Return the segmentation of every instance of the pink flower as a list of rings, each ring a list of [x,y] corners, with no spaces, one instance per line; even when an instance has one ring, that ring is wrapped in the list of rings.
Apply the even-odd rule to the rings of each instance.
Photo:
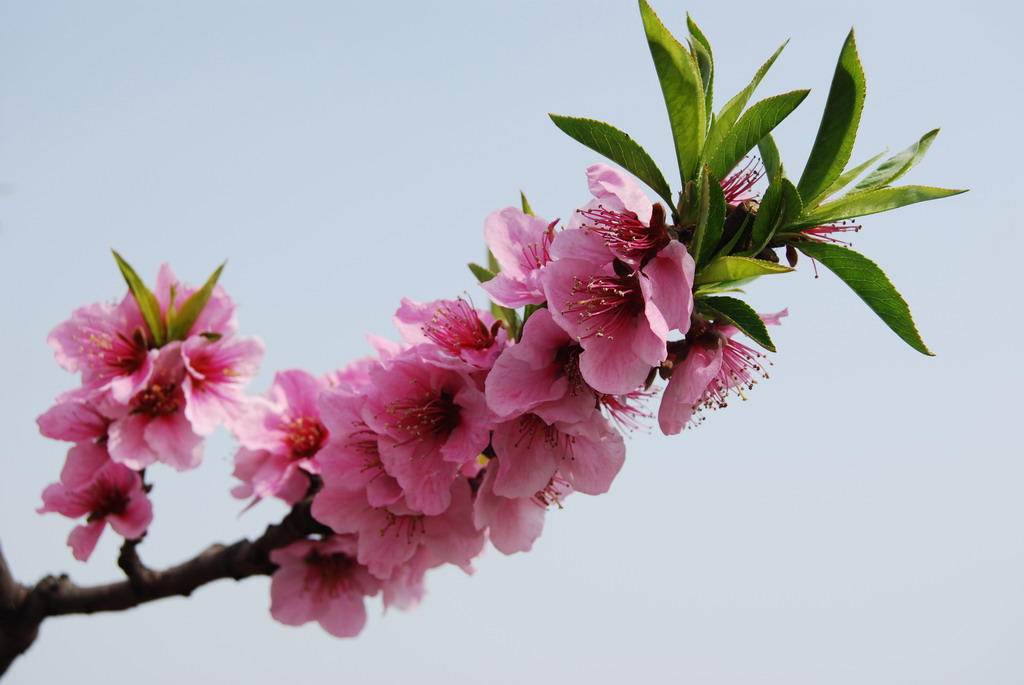
[[[262,342],[255,338],[236,340],[225,338],[213,340],[198,335],[187,338],[181,345],[181,353],[187,373],[182,384],[186,399],[185,414],[197,434],[209,435],[218,424],[231,422],[239,415],[246,400],[243,390],[258,370],[264,351]]]
[[[352,637],[358,635],[366,624],[365,596],[377,595],[382,583],[355,559],[356,543],[354,535],[331,536],[325,540],[300,540],[284,548],[272,551],[269,559],[280,567],[273,573],[271,583],[271,615],[282,624],[297,626],[315,620],[329,633],[337,637]]]
[[[425,345],[419,345],[391,360],[389,364],[370,370],[371,383],[366,389],[367,401],[363,409],[363,419],[369,428],[380,436],[378,441],[380,458],[385,468],[400,484],[411,508],[428,515],[441,514],[448,506],[451,485],[462,465],[473,462],[487,446],[492,417],[483,394],[469,375],[444,364]]]
[[[398,567],[410,562],[421,547],[427,548],[437,559],[456,565],[468,572],[472,571],[471,561],[482,550],[485,536],[473,525],[471,487],[463,477],[452,482],[448,498],[451,504],[438,516],[427,516],[407,506],[401,501],[385,507],[375,507],[369,504],[364,491],[327,486],[314,496],[311,512],[315,518],[339,533],[358,534],[358,561],[367,566],[372,574],[383,580],[389,579]]]
[[[138,474],[125,466],[108,461],[104,448],[88,443],[83,443],[70,451],[59,482],[48,486],[43,493],[43,506],[38,509],[38,513],[57,512],[71,518],[87,517],[86,523],[74,529],[67,540],[75,558],[81,561],[87,561],[108,521],[115,531],[128,539],[139,539],[152,521],[152,508]]]
[[[81,371],[83,387],[87,392],[111,397],[116,402],[125,403],[146,384],[152,369],[152,361],[157,351],[150,349],[148,330],[133,296],[129,294],[116,306],[100,303],[85,306],[73,312],[71,318],[55,327],[46,340],[55,350],[55,357],[61,366],[71,372]]]
[[[631,392],[644,382],[652,368],[659,366],[667,357],[666,341],[670,330],[687,328],[692,307],[691,292],[694,264],[681,242],[673,241],[648,261],[642,270],[631,273],[618,270],[611,263],[600,265],[582,259],[562,258],[546,267],[544,277],[545,289],[554,321],[581,344],[580,370],[587,383],[600,393],[619,394]]]
[[[709,325],[705,322],[687,334],[687,342],[681,347],[682,360],[674,362],[672,373],[662,398],[658,417],[660,429],[667,435],[677,434],[689,423],[698,424],[704,419],[699,415],[702,409],[722,408],[727,406],[728,397],[732,392],[744,399],[743,388],[752,389],[758,377],[767,378],[767,373],[761,362],[763,354],[733,339],[738,330],[730,325]],[[788,311],[784,310],[775,314],[761,315],[762,320],[768,325],[778,325]]]
[[[147,385],[131,398],[127,407],[111,407],[113,421],[109,428],[108,446],[112,460],[138,470],[160,461],[168,464],[181,471],[197,467],[202,460],[202,438],[195,433],[185,411],[186,399],[182,386],[186,372],[181,355],[179,342],[172,342],[160,349]]]
[[[491,213],[484,222],[485,241],[502,269],[495,278],[482,284],[495,303],[514,309],[529,304],[542,304],[545,298],[539,276],[542,269],[552,259],[549,251],[557,221],[549,223],[542,218],[525,214],[519,209],[510,207]]]
[[[244,481],[232,491],[236,497],[245,498],[254,495],[258,500],[273,495],[292,505],[304,496],[309,487],[308,474],[320,473],[316,456],[327,441],[329,433],[320,418],[320,411],[317,403],[319,392],[326,387],[326,381],[318,379],[301,369],[277,372],[267,398],[257,398],[250,404],[244,417],[233,424],[233,430],[242,447],[235,456],[235,476]]]
[[[368,503],[372,506],[384,506],[395,503],[403,496],[401,486],[385,469],[380,457],[378,441],[380,436],[368,426],[361,416],[366,400],[365,396],[347,390],[343,387],[334,387],[321,392],[319,404],[324,422],[330,432],[330,438],[317,457],[325,487],[333,487],[351,490],[365,490]]]
[[[533,413],[502,423],[495,427],[492,439],[492,446],[497,457],[497,474],[493,488],[496,494],[510,498],[532,497],[547,487],[556,474],[576,491],[594,495],[606,492],[624,463],[625,447],[622,437],[600,414],[594,413],[588,421],[573,423],[556,422],[549,424]]]
[[[514,417],[531,411],[549,422],[584,420],[597,409],[596,393],[584,380],[579,367],[581,346],[554,322],[551,310],[539,309],[525,322],[521,342],[505,349],[495,362],[485,382],[485,391],[488,405],[495,414],[504,417]]]
[[[454,300],[440,300],[429,303],[419,303],[404,297],[394,317],[395,324],[405,341],[411,344],[431,342],[436,345],[448,356],[459,358],[477,369],[488,370],[507,342],[507,334],[491,313],[475,309],[461,297]]]
[[[510,498],[494,494],[493,488],[497,473],[497,468],[487,468],[474,504],[474,522],[478,529],[487,529],[489,538],[494,546],[505,555],[528,551],[542,532],[546,510],[552,503],[561,509],[561,501],[572,492],[571,486],[556,474],[544,489],[531,496]]]

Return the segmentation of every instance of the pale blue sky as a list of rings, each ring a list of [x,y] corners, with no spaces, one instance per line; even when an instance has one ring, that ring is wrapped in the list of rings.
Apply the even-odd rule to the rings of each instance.
[[[655,10],[678,33],[688,8],[715,49],[717,106],[737,91],[785,38],[793,39],[758,93],[762,97],[809,86],[813,93],[777,133],[786,166],[798,170],[810,147],[841,41],[854,25],[869,90],[855,161],[906,146],[932,127],[944,130],[907,183],[972,188],[969,194],[866,219],[854,246],[880,263],[909,301],[934,359],[908,349],[829,273],[815,281],[809,269],[754,285],[749,300],[760,311],[791,310],[776,339],[771,380],[682,436],[635,435],[622,473],[606,497],[570,497],[531,553],[510,558],[489,550],[472,579],[457,571],[434,573],[425,605],[411,613],[372,611],[368,628],[356,641],[332,639],[317,627],[287,628],[269,618],[268,580],[226,581],[127,613],[46,621],[39,642],[9,672],[9,682],[203,683],[222,677],[254,685],[307,676],[357,683],[562,681],[785,685],[1011,683],[1024,682],[1024,568],[1018,343],[1021,335],[1015,211],[1021,178],[1018,10],[991,2],[932,3],[926,11],[897,3],[696,3],[657,0]],[[21,581],[65,570],[83,584],[117,579],[115,538],[108,533],[87,565],[74,561],[64,541],[73,523],[56,515],[38,516],[39,494],[58,474],[66,446],[39,437],[33,420],[77,380],[57,367],[44,337],[77,306],[121,296],[124,288],[108,250],[115,247],[150,281],[165,259],[185,281],[198,282],[227,257],[223,285],[238,303],[242,333],[262,336],[268,353],[254,390],[263,391],[277,369],[331,370],[367,352],[366,331],[393,336],[389,321],[402,295],[425,300],[478,292],[464,263],[481,258],[483,218],[526,192],[539,215],[563,218],[588,198],[583,170],[599,158],[555,129],[546,112],[604,119],[633,134],[668,172],[673,150],[635,2],[557,2],[71,2],[0,1],[0,320],[0,416],[7,441],[0,482],[0,542]],[[156,519],[141,554],[154,567],[176,563],[211,543],[256,534],[282,510],[267,503],[244,515],[230,494],[232,440],[221,431],[210,441],[204,466],[184,475],[154,468]]]

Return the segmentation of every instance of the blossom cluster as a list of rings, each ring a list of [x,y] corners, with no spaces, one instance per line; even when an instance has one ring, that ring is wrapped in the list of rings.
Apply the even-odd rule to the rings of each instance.
[[[236,338],[237,324],[234,304],[218,285],[188,328],[172,340],[157,340],[134,294],[128,293],[118,304],[96,303],[80,308],[50,333],[47,343],[54,348],[56,360],[66,371],[81,373],[81,386],[58,397],[55,405],[36,420],[43,436],[72,443],[58,483],[46,487],[40,512],[57,512],[72,518],[86,517],[86,522],[72,531],[68,541],[77,560],[88,560],[106,524],[128,539],[140,539],[152,521],[152,508],[143,479],[146,468],[160,461],[181,472],[199,466],[203,455],[203,439],[219,425],[236,419],[248,401],[243,389],[256,372],[263,355],[263,343],[255,338]],[[166,263],[159,271],[154,295],[164,326],[177,312],[174,301],[187,302],[199,290],[180,283]]]
[[[565,228],[512,207],[492,213],[485,222],[485,240],[501,271],[482,285],[500,312],[523,308],[521,329],[462,298],[422,303],[405,298],[394,317],[402,344],[373,339],[378,354],[319,379],[297,369],[278,374],[267,397],[256,400],[234,430],[242,447],[236,457],[237,497],[276,497],[293,504],[307,492],[308,474],[317,474],[312,515],[337,534],[322,541],[302,541],[272,557],[281,567],[272,580],[273,616],[294,625],[316,619],[333,635],[355,635],[366,621],[361,597],[382,593],[384,605],[413,606],[422,596],[425,571],[448,562],[468,572],[487,541],[504,554],[528,551],[542,531],[546,510],[574,492],[595,495],[607,492],[626,459],[622,434],[652,417],[645,405],[658,391],[651,385],[659,372],[670,380],[658,413],[663,432],[676,433],[705,407],[723,404],[728,393],[748,387],[762,370],[758,353],[733,339],[736,328],[694,314],[694,263],[683,243],[671,236],[663,213],[627,175],[600,163],[587,170],[593,200],[575,212]],[[732,202],[742,202],[754,179],[739,185]]]
[[[116,305],[95,304],[78,310],[48,338],[62,367],[82,375],[82,387],[65,394],[38,421],[44,436],[74,442],[59,482],[46,488],[42,509],[86,520],[68,539],[77,559],[87,560],[106,522],[127,539],[140,539],[153,517],[143,470],[158,461],[184,471],[200,464],[203,438],[221,423],[237,438],[234,496],[255,503],[272,496],[292,506],[311,496],[311,515],[331,531],[272,552],[271,614],[282,623],[296,625],[316,620],[334,636],[356,636],[366,623],[365,597],[381,594],[384,606],[412,607],[423,597],[426,571],[450,563],[468,572],[488,541],[503,554],[529,551],[542,531],[546,511],[574,492],[595,495],[607,492],[625,460],[624,434],[655,417],[647,406],[660,392],[654,381],[668,378],[656,417],[663,432],[672,435],[764,374],[759,353],[733,339],[737,328],[694,311],[694,261],[660,204],[653,204],[632,177],[600,163],[586,172],[592,200],[574,212],[564,227],[512,206],[489,215],[483,231],[497,271],[481,285],[494,304],[484,311],[463,297],[424,303],[405,298],[393,318],[402,343],[371,337],[377,354],[320,377],[296,368],[277,373],[266,395],[249,398],[242,390],[256,371],[263,349],[256,338],[236,338],[235,307],[218,286],[179,338],[158,341],[134,291]],[[160,270],[154,295],[165,325],[174,317],[174,297],[186,299],[197,291],[178,283],[166,265]],[[722,183],[732,205],[748,200],[758,175],[747,168]]]

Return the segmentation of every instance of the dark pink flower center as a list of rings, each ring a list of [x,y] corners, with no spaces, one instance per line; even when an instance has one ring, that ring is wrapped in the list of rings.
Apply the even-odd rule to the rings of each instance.
[[[172,383],[166,384],[154,383],[137,393],[133,400],[133,412],[154,417],[169,414],[178,410],[180,397],[177,384]]]
[[[304,586],[305,591],[320,597],[334,598],[352,589],[352,572],[357,565],[356,560],[344,553],[321,554],[316,550],[311,550],[303,559],[307,569]]]
[[[124,513],[131,498],[129,494],[118,481],[107,472],[100,472],[94,482],[83,491],[73,496],[78,502],[91,510],[88,518],[89,522],[100,520],[110,515],[119,515]]]
[[[489,348],[495,341],[495,336],[480,319],[475,309],[467,302],[459,298],[455,301],[447,302],[435,312],[430,322],[424,325],[422,330],[425,336],[453,356],[458,356],[463,349],[481,350]]]
[[[618,331],[632,326],[636,318],[644,312],[645,303],[638,276],[633,274],[622,276],[593,276],[586,280],[574,278],[570,297],[577,298],[567,302],[563,314],[575,313],[583,332],[578,338],[602,337],[613,339]]]
[[[113,334],[101,328],[83,325],[74,335],[74,340],[80,344],[89,366],[100,378],[107,379],[120,376],[130,376],[142,368],[147,356],[148,345],[145,335],[141,329],[136,329],[131,339],[120,333]]]
[[[312,417],[301,416],[293,419],[282,425],[282,429],[285,434],[284,441],[290,449],[294,459],[303,459],[311,457],[320,450],[328,436],[328,432],[320,421]]]
[[[447,436],[460,424],[461,412],[452,395],[447,392],[425,392],[422,396],[397,399],[385,405],[386,412],[397,417],[393,424],[385,424],[389,429],[393,429],[408,436],[404,442],[422,441]]]
[[[557,350],[554,363],[568,382],[570,396],[575,397],[584,392],[593,392],[583,378],[579,365],[579,357],[583,350],[581,346],[575,343],[571,343],[561,347]]]
[[[653,257],[671,241],[664,220],[664,210],[659,203],[653,206],[651,220],[649,225],[642,222],[636,213],[627,210],[621,211],[606,210],[603,206],[590,210],[578,210],[581,215],[592,223],[587,228],[603,237],[605,245],[634,264],[642,263]]]

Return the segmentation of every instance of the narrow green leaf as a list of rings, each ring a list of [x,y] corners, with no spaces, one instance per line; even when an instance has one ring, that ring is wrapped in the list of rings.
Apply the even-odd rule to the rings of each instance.
[[[486,282],[494,278],[496,274],[492,271],[475,263],[469,263],[468,266],[471,271],[480,283]]]
[[[705,146],[705,159],[715,150],[739,118],[756,88],[788,43],[788,39],[775,52],[757,71],[751,83],[733,97],[722,109],[714,120],[710,128]]]
[[[546,308],[545,304],[538,305],[528,304],[524,306],[524,310],[522,318],[522,326],[524,326],[531,316],[537,311],[541,309]]]
[[[752,223],[753,215],[747,212],[744,212],[743,220],[739,228],[735,231],[730,239],[718,251],[715,257],[715,261],[725,256],[731,255],[734,248],[739,241],[746,233],[748,227]]]
[[[698,270],[711,259],[722,237],[727,206],[723,190],[719,181],[706,167],[703,173],[700,191],[700,199],[697,222],[691,242],[690,251],[695,261]]]
[[[875,263],[857,252],[838,245],[818,242],[806,242],[795,245],[798,249],[808,256],[818,261],[844,281],[887,325],[909,345],[923,354],[933,356],[922,340],[913,321],[908,305],[883,272]]]
[[[712,113],[713,95],[714,67],[712,50],[709,42],[687,12],[687,23],[691,45],[691,52],[697,61],[705,95],[705,112]]]
[[[173,326],[169,315],[167,335],[167,340],[184,340],[207,304],[211,296],[219,278],[226,265],[226,261],[217,268],[202,287],[194,293],[174,312]]]
[[[738,121],[714,151],[705,149],[705,154],[711,156],[708,166],[717,177],[724,178],[733,167],[800,104],[810,91],[799,90],[762,100],[751,107]]]
[[[500,306],[492,302],[490,309],[495,318],[504,322],[510,339],[518,341],[520,333],[520,325],[518,316],[515,310]]]
[[[859,217],[891,210],[915,203],[957,195],[967,191],[955,189],[947,189],[919,186],[903,186],[892,188],[882,188],[849,194],[804,212],[792,227],[803,227],[820,225],[844,219]]]
[[[784,171],[779,150],[772,136],[768,134],[758,142],[758,148],[765,171],[769,179],[773,179]]]
[[[834,75],[817,135],[806,165],[797,187],[806,205],[815,205],[824,192],[843,172],[852,152],[864,102],[865,92],[865,81],[863,71],[857,55],[854,34],[852,29],[843,45]]]
[[[744,292],[741,287],[756,280],[756,276],[750,278],[738,279],[731,281],[709,284],[698,286],[694,292],[694,296],[702,296],[710,294],[732,292]]]
[[[822,194],[822,198],[828,198],[843,189],[853,180],[872,164],[882,157],[886,151],[883,151],[865,162],[841,174]]]
[[[530,205],[523,191],[521,189],[520,193],[521,197],[521,206],[523,213],[528,215],[533,216],[534,214]]]
[[[650,50],[662,90],[670,122],[680,175],[684,183],[693,179],[698,175],[699,165],[706,129],[706,113],[703,86],[698,66],[692,55],[686,51],[664,26],[645,0],[640,0],[639,5]]]
[[[112,250],[113,255],[124,278],[139,307],[150,333],[153,342],[156,347],[162,346],[166,341],[166,330],[160,306],[155,296],[142,281],[134,270],[116,251]]]
[[[716,259],[696,275],[694,284],[699,285],[724,282],[760,276],[791,272],[794,269],[775,263],[746,257],[724,256]]]
[[[741,300],[732,297],[716,296],[714,297],[705,297],[698,300],[698,305],[735,326],[742,332],[763,347],[772,352],[776,350],[763,321],[751,307]]]
[[[649,186],[672,207],[673,203],[670,188],[662,173],[648,153],[627,134],[608,124],[593,120],[548,114],[556,126],[571,137],[620,165]]]
[[[802,208],[800,198],[797,190],[789,180],[781,176],[773,180],[766,191],[758,209],[752,230],[752,247],[745,255],[754,256],[761,252],[768,244],[776,232],[794,218],[800,214]]]
[[[490,249],[487,249],[487,261],[488,265],[487,269],[493,274],[498,274],[501,270],[500,265]]]
[[[940,130],[934,129],[926,134],[918,141],[906,149],[889,158],[876,169],[855,186],[854,190],[864,190],[889,185],[900,178],[921,161]]]

